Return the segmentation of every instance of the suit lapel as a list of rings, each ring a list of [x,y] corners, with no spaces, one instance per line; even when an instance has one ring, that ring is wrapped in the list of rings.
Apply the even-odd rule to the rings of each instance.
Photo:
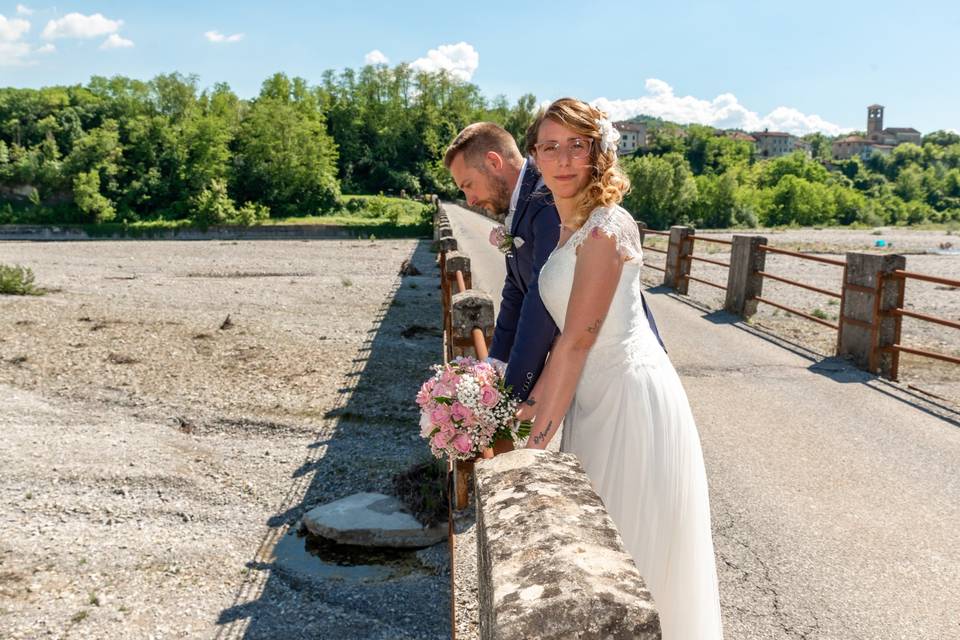
[[[533,191],[540,177],[540,173],[532,163],[528,162],[522,179],[520,191],[511,229],[507,231],[512,235],[516,235],[516,230],[520,228],[519,225],[520,220],[526,212],[532,199]]]

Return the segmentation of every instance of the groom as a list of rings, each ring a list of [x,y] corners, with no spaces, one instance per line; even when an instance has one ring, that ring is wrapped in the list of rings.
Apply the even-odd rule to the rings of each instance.
[[[445,153],[444,163],[469,204],[482,207],[493,214],[506,214],[505,225],[507,233],[514,238],[513,246],[506,258],[507,273],[493,339],[489,354],[496,364],[506,363],[505,381],[516,398],[525,402],[542,370],[548,353],[557,332],[556,325],[545,308],[539,294],[538,279],[540,270],[559,240],[560,219],[537,169],[530,159],[524,159],[511,135],[496,123],[481,122],[472,124],[458,134]]]

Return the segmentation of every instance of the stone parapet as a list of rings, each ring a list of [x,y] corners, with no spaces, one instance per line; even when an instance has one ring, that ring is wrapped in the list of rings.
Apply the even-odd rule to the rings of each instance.
[[[649,592],[630,555],[624,549],[620,535],[575,456],[569,454],[522,449],[477,462],[475,479],[480,610],[480,635],[483,640],[582,639],[630,638],[648,640],[661,638],[658,614]]]

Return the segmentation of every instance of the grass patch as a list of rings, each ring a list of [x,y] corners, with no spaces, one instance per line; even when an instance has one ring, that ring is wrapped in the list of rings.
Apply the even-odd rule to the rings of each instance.
[[[231,225],[218,225],[218,227],[234,227],[248,229],[259,227],[290,225],[307,225],[334,226],[343,228],[359,237],[365,238],[375,233],[380,238],[408,238],[430,236],[432,228],[432,206],[418,201],[377,195],[349,195],[342,197],[339,207],[335,210],[321,214],[286,217],[269,218],[251,226]],[[94,238],[124,237],[128,238],[147,239],[162,237],[188,230],[205,230],[206,226],[189,219],[159,219],[140,221],[126,221],[95,224],[78,224],[36,221],[47,226],[53,226],[66,230],[79,230]]]
[[[46,292],[35,285],[33,272],[30,268],[17,265],[10,266],[0,264],[0,294],[5,295],[42,295]]]
[[[393,477],[393,492],[420,522],[428,526],[433,526],[446,519],[448,505],[446,475],[446,465],[444,461],[432,459],[412,466]]]

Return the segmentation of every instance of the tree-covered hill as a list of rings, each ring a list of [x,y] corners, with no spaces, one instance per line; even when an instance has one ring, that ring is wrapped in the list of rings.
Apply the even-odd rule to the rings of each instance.
[[[482,119],[502,123],[520,142],[537,106],[535,96],[525,95],[515,105],[500,97],[487,100],[476,86],[443,73],[416,73],[408,65],[377,66],[326,72],[317,86],[279,73],[264,81],[259,96],[244,101],[223,83],[201,90],[196,77],[172,73],[144,81],[123,77],[94,77],[85,85],[36,89],[0,88],[0,223],[21,222],[94,223],[110,221],[191,220],[201,224],[224,222],[250,223],[266,217],[335,214],[345,206],[340,193],[439,194],[452,197],[455,187],[441,164],[444,148],[464,125]],[[806,135],[813,157],[800,154],[758,161],[752,143],[702,125],[684,125],[641,115],[635,121],[648,123],[650,146],[622,162],[634,185],[624,205],[655,229],[682,222],[704,227],[852,224],[878,225],[960,221],[960,135],[937,131],[924,137],[922,146],[900,144],[890,155],[834,162],[830,156],[831,139],[821,134]]]
[[[161,75],[147,82],[124,77],[94,77],[87,85],[38,89],[0,88],[0,222],[94,222],[192,218],[202,223],[256,220],[265,216],[314,215],[335,212],[341,207],[340,193],[453,193],[454,186],[441,164],[443,149],[463,126],[478,119],[496,120],[520,136],[531,119],[535,105],[533,96],[525,96],[513,107],[502,98],[486,100],[475,85],[458,81],[445,73],[418,73],[402,65],[393,68],[368,66],[359,71],[327,72],[318,86],[278,73],[265,81],[257,98],[242,101],[224,83],[201,91],[195,77],[177,74]]]

